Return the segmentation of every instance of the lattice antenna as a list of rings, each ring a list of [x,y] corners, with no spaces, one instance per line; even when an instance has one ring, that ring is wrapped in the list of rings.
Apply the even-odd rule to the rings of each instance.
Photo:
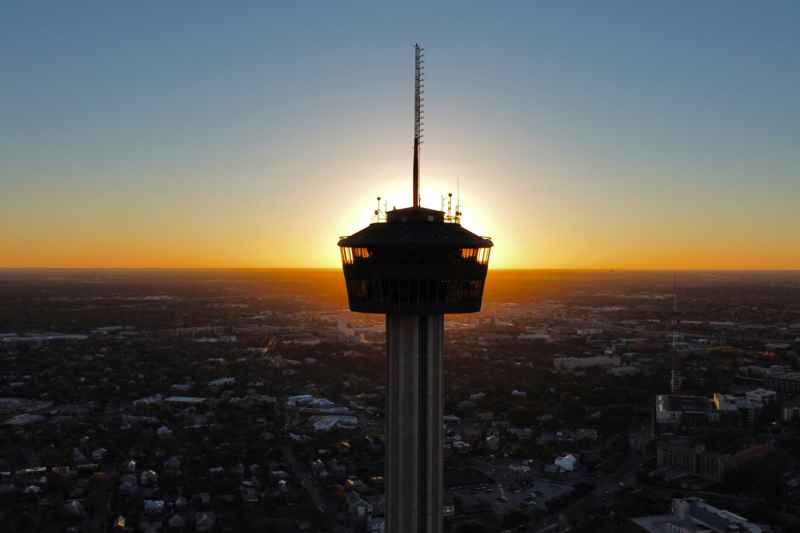
[[[423,74],[424,56],[423,58],[424,50],[417,44],[415,44],[415,80],[414,85],[415,89],[414,106],[414,143],[413,166],[413,207],[420,207],[419,173],[420,163],[420,145],[422,144],[423,128],[423,100],[424,79]]]

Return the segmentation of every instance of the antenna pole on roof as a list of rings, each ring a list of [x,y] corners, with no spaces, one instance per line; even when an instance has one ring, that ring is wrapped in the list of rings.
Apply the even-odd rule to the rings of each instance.
[[[456,219],[455,221],[460,224],[460,219],[462,212],[462,207],[460,195],[460,177],[457,177],[457,187],[456,208],[455,215]]]
[[[452,192],[449,192],[448,195],[447,207],[446,220],[448,221],[452,221],[452,196],[453,196]]]
[[[422,142],[423,120],[423,112],[422,108],[423,104],[423,49],[417,44],[415,44],[415,69],[414,128],[413,180],[413,207],[420,207],[419,176],[419,156],[420,146]]]

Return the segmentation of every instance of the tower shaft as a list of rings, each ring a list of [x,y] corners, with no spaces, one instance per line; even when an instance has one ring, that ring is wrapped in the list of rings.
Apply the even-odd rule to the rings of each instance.
[[[403,314],[391,313],[386,315],[387,349],[388,356],[386,370],[386,463],[385,468],[387,533],[438,533],[442,531],[442,459],[443,387],[442,354],[444,330],[444,317],[440,314]]]

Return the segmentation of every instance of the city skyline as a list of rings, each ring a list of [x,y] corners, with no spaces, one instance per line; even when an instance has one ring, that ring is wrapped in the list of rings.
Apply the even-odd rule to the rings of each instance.
[[[778,2],[765,6],[637,6],[618,3],[595,6],[514,6],[502,11],[467,5],[399,9],[364,5],[279,7],[255,4],[234,10],[197,3],[142,10],[140,6],[40,7],[19,4],[0,7],[0,45],[13,52],[0,57],[8,81],[0,89],[0,267],[165,267],[336,268],[340,256],[334,241],[369,222],[377,195],[399,208],[409,206],[412,86],[408,79],[414,41],[424,42],[434,74],[425,83],[429,111],[422,157],[422,205],[438,209],[441,195],[460,187],[465,226],[494,237],[493,268],[648,269],[800,269],[798,117],[796,90],[800,78],[794,33],[800,7]]]

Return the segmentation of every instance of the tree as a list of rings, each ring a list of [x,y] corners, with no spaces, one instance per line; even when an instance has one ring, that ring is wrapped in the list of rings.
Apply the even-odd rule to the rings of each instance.
[[[483,524],[479,522],[473,521],[469,521],[461,524],[454,529],[454,533],[489,533],[489,529]]]
[[[502,529],[513,529],[526,524],[530,521],[530,516],[526,513],[520,510],[514,509],[505,514],[502,521]]]

